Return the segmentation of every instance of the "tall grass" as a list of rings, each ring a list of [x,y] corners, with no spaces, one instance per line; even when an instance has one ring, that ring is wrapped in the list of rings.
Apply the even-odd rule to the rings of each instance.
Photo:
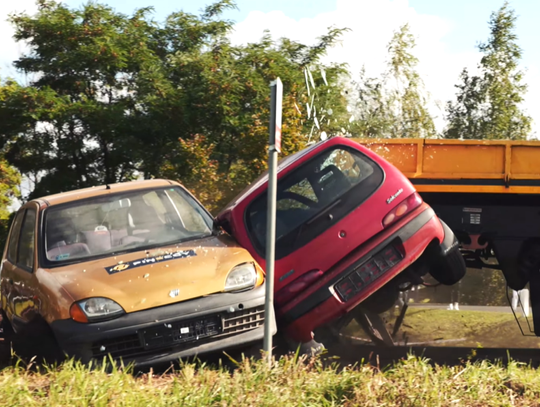
[[[185,363],[174,371],[159,375],[148,373],[137,376],[124,369],[107,370],[99,368],[92,369],[71,361],[36,372],[21,365],[0,370],[0,406],[267,406],[390,406],[520,406],[540,404],[540,376],[535,369],[513,362],[505,366],[486,362],[465,364],[455,367],[431,366],[426,359],[411,357],[384,371],[365,365],[340,367],[336,364],[326,368],[319,359],[298,359],[285,356],[270,367],[262,360],[243,359],[234,370],[223,367],[211,367],[199,364]]]

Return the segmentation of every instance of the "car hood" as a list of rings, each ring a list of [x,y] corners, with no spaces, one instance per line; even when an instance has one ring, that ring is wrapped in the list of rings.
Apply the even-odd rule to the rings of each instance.
[[[175,245],[133,252],[97,260],[89,261],[49,270],[71,297],[76,301],[91,297],[105,297],[116,301],[128,313],[187,300],[223,291],[227,275],[234,266],[247,262],[255,262],[250,254],[236,243],[231,237],[221,235]]]

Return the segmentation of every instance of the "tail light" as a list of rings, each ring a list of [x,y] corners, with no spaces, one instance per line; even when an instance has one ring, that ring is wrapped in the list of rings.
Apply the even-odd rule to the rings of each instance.
[[[288,301],[309,285],[316,281],[323,275],[323,271],[319,270],[314,270],[308,272],[283,288],[278,292],[275,295],[274,301],[276,305],[282,305]]]
[[[404,200],[387,214],[384,218],[382,223],[383,227],[387,227],[421,205],[423,201],[419,194],[415,192]]]

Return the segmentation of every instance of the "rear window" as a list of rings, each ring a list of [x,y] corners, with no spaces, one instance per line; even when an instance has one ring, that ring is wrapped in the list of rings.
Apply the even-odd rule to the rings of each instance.
[[[358,151],[344,146],[339,146],[325,151],[303,164],[278,182],[277,195],[276,236],[276,258],[282,258],[308,243],[360,205],[379,188],[384,178],[383,170],[373,161]],[[246,225],[252,241],[259,254],[265,256],[266,237],[267,193],[260,195],[246,210]]]

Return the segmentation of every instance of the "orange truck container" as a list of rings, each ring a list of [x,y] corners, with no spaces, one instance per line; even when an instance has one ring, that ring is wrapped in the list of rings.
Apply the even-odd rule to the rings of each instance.
[[[356,139],[356,141],[372,150],[398,168],[409,178],[423,198],[452,229],[461,242],[462,251],[469,268],[500,268],[510,288],[519,290],[529,285],[535,334],[540,337],[540,141],[479,140],[413,139]],[[491,258],[496,258],[498,265],[484,263]]]
[[[540,141],[474,140],[410,139],[357,139],[359,143],[367,147],[390,162],[406,175],[415,185],[419,192],[474,193],[540,194]]]

